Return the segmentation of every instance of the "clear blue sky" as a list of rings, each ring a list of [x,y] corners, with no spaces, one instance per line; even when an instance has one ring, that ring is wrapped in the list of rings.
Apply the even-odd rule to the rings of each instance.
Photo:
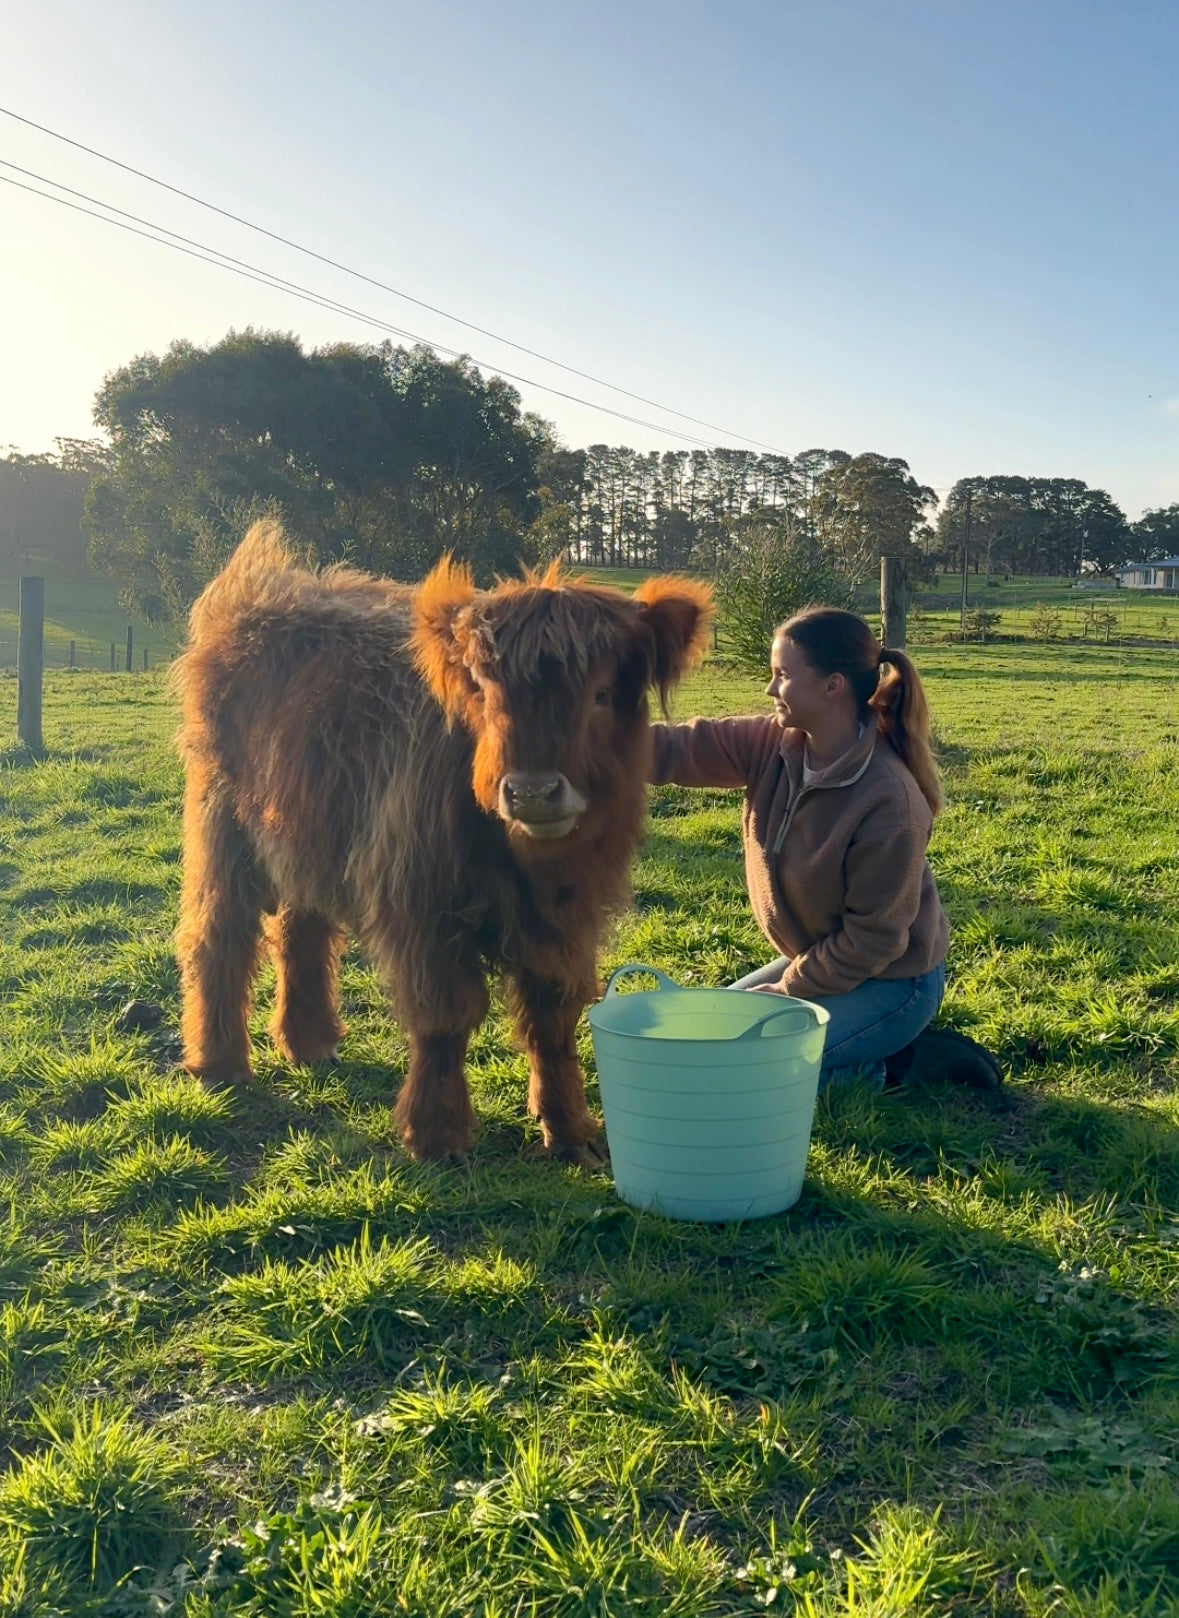
[[[713,4],[602,0],[426,0],[336,4],[62,0],[9,12],[0,64],[0,103],[530,347],[788,453],[815,446],[896,453],[941,490],[968,473],[1005,472],[1079,477],[1108,489],[1130,514],[1179,500],[1179,6],[1133,0],[886,0]],[[89,435],[91,399],[105,372],[181,336],[208,343],[245,324],[299,332],[307,345],[381,334],[0,185],[0,445],[46,449],[55,435]],[[0,155],[506,369],[669,424],[661,435],[523,387],[525,403],[553,420],[567,442],[673,446],[677,425],[254,236],[3,117]]]

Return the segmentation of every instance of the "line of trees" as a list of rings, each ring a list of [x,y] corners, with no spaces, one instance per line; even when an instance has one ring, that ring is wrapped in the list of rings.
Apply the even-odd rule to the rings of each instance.
[[[853,456],[842,450],[811,449],[792,457],[723,448],[658,453],[596,443],[585,450],[554,449],[545,456],[545,539],[575,561],[595,565],[722,570],[730,555],[774,527],[801,532],[824,547],[848,576],[857,577],[871,570],[881,552],[919,550],[932,533],[928,520],[936,502],[933,490],[917,483],[905,461],[873,454]]]
[[[106,378],[94,406],[103,441],[59,440],[56,455],[0,457],[0,563],[23,567],[33,555],[89,562],[118,579],[126,606],[156,620],[180,615],[255,515],[273,510],[311,554],[410,579],[420,576],[444,548],[470,561],[481,578],[560,554],[577,564],[701,570],[721,577],[747,563],[776,568],[783,549],[850,584],[875,576],[880,554],[905,555],[916,579],[958,562],[969,513],[971,554],[980,569],[1066,575],[1179,553],[1179,505],[1147,513],[1133,525],[1106,493],[1077,480],[979,476],[959,480],[942,506],[899,457],[813,448],[791,457],[724,448],[658,452],[601,444],[569,449],[543,419],[524,411],[515,388],[464,360],[443,361],[428,348],[342,344],[305,352],[295,336],[246,330],[207,348],[178,341],[163,355],[142,355]]]
[[[969,501],[969,549],[977,571],[1075,576],[1085,570],[1106,571],[1132,560],[1151,560],[1173,553],[1179,538],[1179,508],[1149,513],[1133,526],[1106,492],[1074,479],[993,476],[964,478],[954,485],[938,517],[935,546],[943,559],[960,555],[967,528],[967,509]]]

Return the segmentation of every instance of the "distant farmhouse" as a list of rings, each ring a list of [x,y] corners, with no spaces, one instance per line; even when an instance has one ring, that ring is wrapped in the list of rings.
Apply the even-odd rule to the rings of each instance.
[[[1154,562],[1129,564],[1117,571],[1118,583],[1124,587],[1170,591],[1179,589],[1179,557],[1173,557]]]

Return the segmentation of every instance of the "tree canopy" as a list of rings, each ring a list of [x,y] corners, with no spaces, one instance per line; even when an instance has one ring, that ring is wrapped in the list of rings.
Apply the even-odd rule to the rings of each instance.
[[[1162,508],[1148,509],[1137,522],[1131,525],[1133,555],[1125,560],[1152,562],[1179,555],[1179,503]]]
[[[486,378],[466,359],[444,363],[430,349],[338,345],[305,353],[295,336],[246,330],[208,348],[177,341],[163,356],[143,355],[107,378],[96,400],[95,419],[111,436],[112,467],[91,486],[85,511],[94,562],[122,579],[129,602],[152,617],[181,611],[227,553],[253,515],[265,510],[279,512],[291,536],[321,560],[352,559],[361,566],[406,578],[418,577],[443,548],[472,563],[482,577],[511,566],[532,550],[528,532],[540,514],[537,464],[548,437],[543,423],[522,414],[517,392],[499,377]]]
[[[1179,553],[1179,504],[1146,513],[1132,526],[1106,492],[1074,479],[979,475],[958,481],[938,514],[935,495],[898,456],[813,447],[791,456],[730,448],[648,451],[604,443],[566,448],[548,423],[523,411],[515,388],[464,358],[444,362],[430,348],[338,344],[306,351],[295,335],[245,329],[207,347],[179,340],[164,353],[139,356],[106,378],[95,402],[95,418],[110,444],[59,440],[56,455],[0,458],[0,562],[66,552],[81,561],[80,508],[91,561],[120,580],[126,605],[150,617],[181,615],[257,514],[279,514],[292,538],[320,562],[346,558],[363,568],[407,579],[419,578],[445,549],[470,562],[481,579],[554,555],[582,564],[700,570],[732,578],[784,568],[854,584],[874,577],[881,554],[905,556],[912,579],[960,557],[969,494],[972,560],[986,569],[1066,575]]]
[[[974,476],[955,483],[942,509],[937,523],[937,545],[944,559],[959,556],[966,523],[966,499],[970,493],[970,547],[975,556],[983,559],[987,572],[1000,569],[1029,574],[1077,575],[1084,567],[1105,571],[1129,561],[1134,546],[1126,516],[1104,490],[1092,488],[1077,479]]]

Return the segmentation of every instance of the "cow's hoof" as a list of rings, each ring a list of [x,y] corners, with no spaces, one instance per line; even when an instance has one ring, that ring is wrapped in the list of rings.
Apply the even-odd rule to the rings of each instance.
[[[575,1166],[597,1171],[605,1169],[609,1162],[607,1150],[602,1142],[596,1139],[584,1142],[568,1142],[554,1141],[547,1146],[548,1154],[555,1160]]]
[[[421,1143],[403,1136],[402,1145],[413,1160],[423,1165],[433,1165],[455,1169],[469,1170],[468,1150],[467,1145],[439,1143],[434,1143],[427,1147]]]
[[[253,1077],[250,1066],[224,1066],[198,1067],[186,1064],[184,1069],[199,1081],[203,1087],[211,1091],[238,1090],[249,1085]]]
[[[274,1036],[272,1031],[273,1042],[286,1063],[294,1067],[326,1068],[339,1065],[339,1041],[307,1040],[300,1042]]]

